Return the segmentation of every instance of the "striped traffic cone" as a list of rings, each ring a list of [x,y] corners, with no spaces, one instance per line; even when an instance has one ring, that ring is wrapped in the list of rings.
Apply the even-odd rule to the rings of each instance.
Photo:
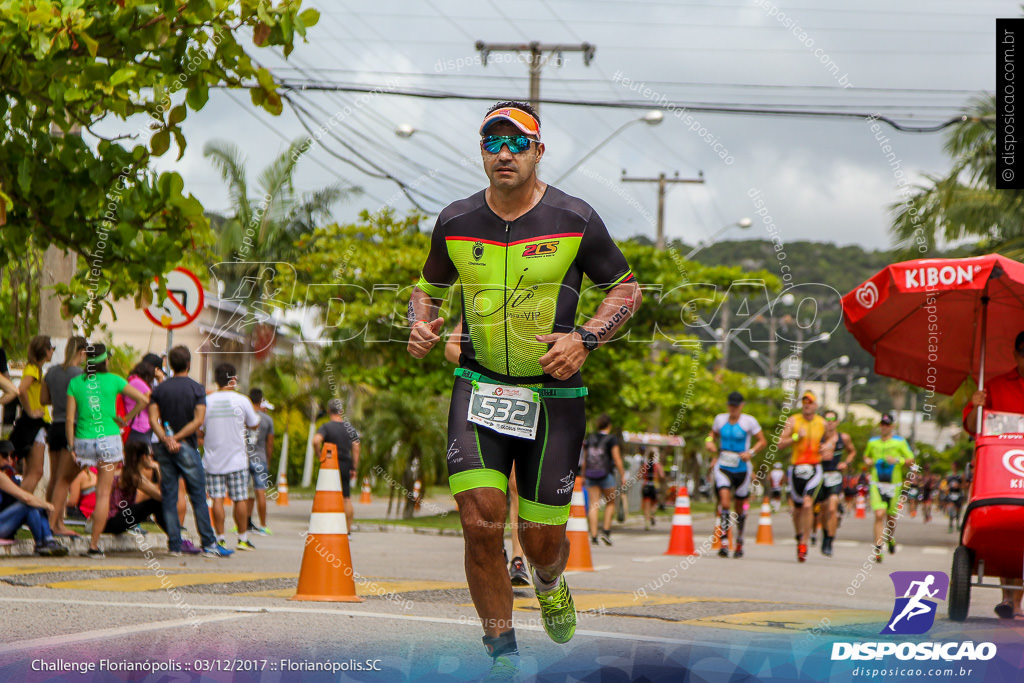
[[[864,519],[866,516],[866,503],[864,493],[858,492],[856,500],[855,518],[860,519]]]
[[[360,504],[371,504],[371,489],[370,482],[368,478],[364,478],[363,481],[360,502]]]
[[[288,486],[286,474],[283,471],[279,476],[277,490],[278,495],[277,496],[276,502],[278,506],[288,506],[289,504]]]
[[[771,517],[771,506],[766,496],[762,504],[756,540],[756,544],[773,545],[773,535]]]
[[[687,488],[683,486],[679,490],[676,500],[669,546],[664,555],[671,555],[696,556],[693,538],[692,525],[690,510],[690,501]]]
[[[290,600],[356,602],[364,601],[356,594],[347,529],[343,493],[335,444],[326,443],[323,447],[313,506],[296,593]]]
[[[566,567],[566,571],[594,571],[591,555],[588,521],[587,521],[581,477],[576,477],[571,500],[570,514],[566,527],[566,535],[570,543],[569,558]]]

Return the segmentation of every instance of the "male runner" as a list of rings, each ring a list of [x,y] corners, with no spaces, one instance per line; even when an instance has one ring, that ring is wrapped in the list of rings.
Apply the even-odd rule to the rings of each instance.
[[[821,503],[823,536],[821,551],[825,556],[833,556],[833,543],[839,523],[839,499],[843,489],[844,474],[856,456],[856,450],[849,434],[838,432],[837,427],[838,413],[831,409],[824,412],[825,432],[821,442],[822,483],[815,501]]]
[[[788,470],[788,478],[790,485],[790,494],[793,505],[793,520],[797,543],[797,560],[805,563],[807,554],[807,539],[813,524],[813,503],[822,480],[822,472],[820,448],[825,429],[824,419],[816,414],[817,400],[813,392],[805,391],[801,397],[801,412],[788,418],[778,443],[779,449],[792,446],[792,464]]]
[[[566,643],[574,634],[577,614],[563,575],[570,547],[564,532],[585,429],[584,389],[579,370],[590,353],[609,340],[641,304],[641,293],[629,266],[592,207],[539,180],[536,169],[544,154],[538,117],[529,105],[505,101],[489,109],[480,128],[483,166],[490,182],[485,190],[450,205],[440,213],[432,235],[430,252],[409,303],[411,330],[408,348],[413,357],[423,358],[438,341],[444,320],[437,315],[448,286],[461,279],[464,339],[450,406],[448,460],[450,486],[458,503],[466,547],[465,558],[467,578],[474,604],[484,625],[484,646],[493,659],[491,679],[511,678],[518,672],[516,635],[512,627],[512,590],[501,552],[506,509],[505,494],[509,474],[515,466],[520,498],[520,541],[531,566],[545,630],[555,642]],[[607,294],[593,318],[580,327],[575,327],[579,294],[584,273]]]
[[[742,412],[745,399],[739,391],[733,391],[727,396],[728,412],[719,414],[714,418],[711,431],[705,441],[707,450],[716,455],[712,468],[715,485],[719,498],[721,538],[728,539],[730,516],[730,506],[734,501],[737,520],[737,534],[734,558],[741,558],[743,554],[744,531],[746,517],[744,506],[750,494],[751,474],[750,460],[757,452],[767,447],[767,441],[759,424],[755,418]],[[727,542],[724,539],[718,556],[728,557]],[[752,437],[757,441],[754,445],[750,445]]]
[[[880,435],[869,439],[865,452],[864,462],[871,468],[870,487],[870,503],[875,517],[874,526],[875,548],[874,560],[879,564],[882,560],[882,545],[887,541],[889,553],[895,553],[896,547],[894,538],[896,518],[899,507],[905,471],[913,464],[914,457],[904,438],[894,434],[893,416],[887,413],[882,415],[880,422]],[[883,526],[887,528],[887,534],[883,532]]]
[[[771,505],[773,512],[778,512],[780,508],[783,490],[783,485],[786,478],[786,473],[780,462],[774,462],[773,469],[769,472]]]

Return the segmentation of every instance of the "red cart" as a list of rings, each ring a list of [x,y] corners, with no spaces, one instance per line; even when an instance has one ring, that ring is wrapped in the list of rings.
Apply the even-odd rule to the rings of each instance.
[[[968,615],[971,587],[1004,588],[1001,583],[985,583],[985,576],[1020,576],[1024,565],[1024,430],[1024,415],[985,410],[972,464],[973,478],[961,528],[960,544],[954,551],[948,603],[949,618],[955,621],[964,621]]]

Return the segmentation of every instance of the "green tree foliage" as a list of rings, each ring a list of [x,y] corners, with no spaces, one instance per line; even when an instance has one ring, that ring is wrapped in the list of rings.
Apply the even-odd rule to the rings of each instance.
[[[217,277],[225,283],[227,292],[234,292],[243,278],[256,276],[262,262],[291,262],[297,256],[296,241],[313,232],[315,226],[328,221],[332,206],[352,193],[359,192],[358,188],[344,188],[339,184],[332,184],[311,192],[297,194],[294,184],[294,176],[300,157],[310,144],[310,139],[300,138],[266,167],[256,179],[257,187],[253,193],[245,167],[245,159],[240,149],[230,142],[214,141],[205,145],[204,154],[218,170],[228,186],[235,214],[225,219],[213,221],[217,240],[216,255],[221,262]]]
[[[283,46],[286,56],[319,16],[315,10],[299,11],[300,1],[234,0],[116,0],[0,0],[0,226],[0,267],[23,258],[32,245],[42,251],[51,244],[81,255],[78,272],[71,285],[58,285],[69,315],[82,315],[88,328],[99,319],[99,302],[137,294],[141,284],[173,267],[182,253],[206,242],[210,230],[198,200],[183,193],[183,179],[175,172],[156,173],[150,169],[152,159],[166,154],[174,141],[180,159],[186,143],[182,125],[189,109],[197,111],[207,103],[211,86],[248,87],[254,104],[276,115],[282,110],[281,99],[270,73],[255,62],[242,43],[251,37],[256,46]],[[114,119],[139,127],[135,133],[106,140],[92,130],[98,122]],[[83,130],[99,140],[93,145],[77,133]]]
[[[945,150],[952,160],[952,166],[945,175],[929,175],[927,184],[920,186],[908,201],[892,205],[894,216],[891,230],[899,245],[908,249],[923,243],[932,249],[938,239],[953,243],[975,238],[977,253],[999,252],[1016,259],[1024,258],[1024,191],[996,189],[996,108],[994,95],[986,94],[970,101],[966,121],[950,129],[946,135]]]

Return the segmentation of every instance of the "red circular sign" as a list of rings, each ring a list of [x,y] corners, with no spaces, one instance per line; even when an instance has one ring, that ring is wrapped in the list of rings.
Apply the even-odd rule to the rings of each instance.
[[[152,288],[154,293],[154,302],[143,311],[146,317],[157,326],[172,330],[187,326],[196,320],[204,307],[204,288],[196,275],[184,267],[178,267],[166,275],[166,295],[162,301],[156,301],[158,277],[154,276]]]

